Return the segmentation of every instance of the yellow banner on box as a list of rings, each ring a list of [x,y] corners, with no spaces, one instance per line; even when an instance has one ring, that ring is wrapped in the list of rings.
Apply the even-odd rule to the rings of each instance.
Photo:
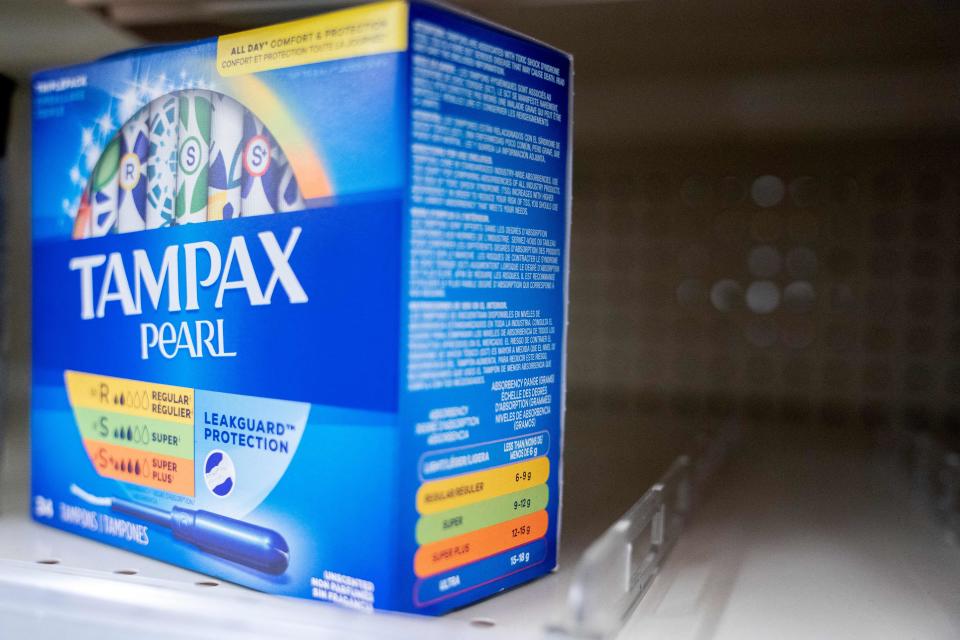
[[[194,389],[71,371],[65,371],[65,380],[70,404],[74,407],[106,410],[128,415],[148,417],[192,426],[194,422]]]
[[[408,7],[405,2],[392,1],[366,5],[332,12],[317,16],[222,36],[218,39],[216,64],[218,73],[226,77],[345,58],[404,51],[407,47],[407,21]]]

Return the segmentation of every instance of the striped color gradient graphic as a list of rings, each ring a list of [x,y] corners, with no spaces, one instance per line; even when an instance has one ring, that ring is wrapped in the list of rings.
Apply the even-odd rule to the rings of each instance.
[[[72,236],[77,239],[196,223],[303,210],[306,205],[292,164],[262,121],[235,99],[213,91],[192,89],[165,95],[152,101],[122,125],[118,133],[106,146],[93,170],[77,209]]]

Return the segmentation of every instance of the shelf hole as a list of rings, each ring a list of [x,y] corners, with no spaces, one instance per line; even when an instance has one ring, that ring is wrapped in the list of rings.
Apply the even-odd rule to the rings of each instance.
[[[496,623],[493,619],[487,618],[475,618],[470,621],[470,625],[477,628],[490,628],[494,627]]]
[[[60,563],[60,560],[56,559],[41,559],[36,561],[37,563],[47,565],[55,565]]]
[[[115,574],[122,575],[135,575],[139,572],[138,571],[133,569],[119,569],[114,571]]]
[[[219,586],[219,583],[215,581],[199,581],[195,583],[196,586],[205,587],[214,587]]]
[[[770,175],[764,175],[755,179],[752,184],[750,191],[752,200],[760,207],[767,208],[780,204],[784,197],[786,191],[786,187],[782,179],[776,176]]]

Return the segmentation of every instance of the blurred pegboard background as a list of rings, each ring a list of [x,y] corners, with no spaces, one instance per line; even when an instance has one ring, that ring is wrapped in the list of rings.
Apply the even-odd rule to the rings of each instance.
[[[960,420],[960,240],[957,139],[826,140],[796,142],[578,149],[575,189],[569,382],[573,398],[599,397],[604,402],[635,404],[643,409],[709,417],[746,415],[868,426],[895,419],[957,437]]]
[[[458,0],[465,8],[565,49],[575,56],[574,199],[569,356],[571,451],[598,446],[590,434],[603,420],[649,418],[637,431],[640,449],[663,449],[653,468],[668,464],[682,442],[651,443],[676,417],[713,425],[719,417],[754,417],[862,428],[893,421],[956,436],[960,423],[960,219],[957,205],[960,198],[960,5],[934,0],[906,0],[669,2],[662,0]],[[38,67],[69,63],[136,44],[139,38],[160,42],[222,33],[313,13],[343,2],[234,0],[10,0],[3,11],[8,38],[0,43],[0,70],[22,81],[14,106],[9,173],[6,325],[14,396],[25,410],[29,364],[29,270],[29,132],[28,73]]]

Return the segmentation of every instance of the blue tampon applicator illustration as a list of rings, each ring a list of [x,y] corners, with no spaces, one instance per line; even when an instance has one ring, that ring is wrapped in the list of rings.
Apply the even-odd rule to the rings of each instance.
[[[270,529],[203,510],[197,510],[175,507],[168,511],[122,499],[96,496],[90,494],[74,484],[70,488],[71,493],[90,504],[109,508],[115,512],[170,529],[174,538],[191,544],[206,552],[268,574],[279,575],[287,569],[289,562],[289,548],[284,538],[278,533]]]

